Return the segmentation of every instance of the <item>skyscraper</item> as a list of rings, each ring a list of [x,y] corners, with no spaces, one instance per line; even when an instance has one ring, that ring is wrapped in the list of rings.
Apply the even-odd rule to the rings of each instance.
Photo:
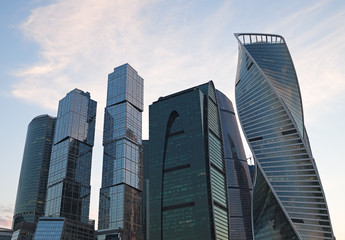
[[[51,225],[59,224],[60,218],[66,219],[67,229],[66,233],[73,239],[93,239],[92,227],[89,227],[90,181],[92,152],[94,140],[96,109],[97,103],[90,98],[90,94],[77,89],[70,92],[59,102],[59,106],[54,139],[54,143],[52,148],[51,161],[49,171],[47,198],[45,212],[45,217],[51,217],[59,219],[55,222],[50,220]],[[44,239],[41,235],[36,234],[35,239]],[[85,232],[76,228],[82,229],[85,228]],[[43,233],[38,227],[39,233]],[[44,217],[41,221],[46,221]],[[43,224],[38,225],[43,227]]]
[[[105,111],[103,144],[104,148],[102,180],[102,186],[100,190],[98,237],[99,240],[127,239],[142,239],[141,219],[142,169],[142,122],[143,100],[143,80],[133,68],[129,64],[125,64],[114,69],[113,73],[109,74],[108,79],[107,101]]]
[[[234,240],[244,239],[248,240],[253,239],[252,212],[252,182],[250,173],[236,119],[232,103],[223,93],[217,90],[217,96],[221,122],[224,147],[225,160],[227,181],[228,195],[229,230],[229,239]]]
[[[165,239],[228,239],[228,213],[225,166],[220,118],[215,88],[212,81],[205,84],[176,93],[159,99],[150,106],[149,113],[149,149],[144,148],[144,155],[149,154],[149,200],[149,211],[145,212],[149,215],[149,237],[154,240]]]
[[[33,119],[28,126],[21,170],[13,219],[13,230],[15,231],[21,228],[24,223],[28,223],[37,224],[39,217],[44,216],[44,211],[47,188],[48,175],[51,153],[51,149],[54,135],[56,118],[48,115],[40,115]],[[34,231],[34,226],[32,232],[26,231],[28,235],[32,235]],[[27,239],[31,238],[27,235]]]
[[[254,219],[255,239],[333,239],[333,233],[328,208],[315,161],[313,157],[304,123],[302,103],[300,90],[294,66],[284,38],[278,35],[264,34],[235,34],[239,43],[239,59],[236,80],[236,102],[240,120],[247,140],[256,160],[257,174],[254,190],[254,201],[253,205]]]
[[[142,203],[142,226],[143,238],[144,240],[148,240],[150,239],[149,230],[150,219],[149,218],[150,209],[149,204],[149,187],[150,189],[149,182],[149,176],[150,168],[149,163],[150,159],[149,154],[150,150],[149,149],[150,143],[149,145],[149,140],[144,140],[142,141],[143,149],[143,182]]]

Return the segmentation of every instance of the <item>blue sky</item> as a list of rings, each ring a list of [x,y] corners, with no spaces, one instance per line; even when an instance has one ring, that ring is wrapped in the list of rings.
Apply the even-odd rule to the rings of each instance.
[[[217,88],[224,92],[234,103],[234,84],[237,62],[237,44],[233,32],[259,32],[281,34],[286,40],[295,65],[302,93],[305,123],[326,196],[336,237],[345,240],[345,230],[342,225],[345,208],[343,203],[345,184],[341,177],[344,172],[345,166],[342,156],[345,110],[345,70],[344,65],[345,57],[345,4],[344,0],[296,1],[219,1],[194,0],[190,1],[130,0],[57,0],[53,1],[33,0],[5,0],[0,2],[0,110],[2,114],[0,120],[0,156],[1,161],[0,176],[0,226],[9,227],[13,212],[27,127],[28,123],[36,116],[45,113],[56,116],[58,102],[66,93],[75,88],[90,92],[93,99],[98,102],[96,138],[93,157],[91,210],[90,217],[96,219],[97,214],[102,162],[102,132],[107,76],[116,66],[129,62],[145,80],[145,111],[143,117],[143,138],[148,138],[148,105],[162,96],[212,80]]]

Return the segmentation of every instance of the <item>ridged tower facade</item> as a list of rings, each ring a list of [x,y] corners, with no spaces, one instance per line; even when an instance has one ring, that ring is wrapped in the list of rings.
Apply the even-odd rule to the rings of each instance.
[[[278,35],[264,34],[235,34],[239,44],[239,53],[235,92],[236,96],[236,102],[239,118],[246,138],[256,160],[256,177],[254,189],[253,215],[255,239],[334,239],[327,203],[315,161],[313,157],[304,123],[301,95],[297,77],[291,57],[284,38]]]
[[[150,215],[145,220],[148,227],[145,231],[149,231],[149,239],[160,240],[191,239],[228,240],[229,235],[228,228],[228,214],[226,174],[220,117],[216,92],[212,81],[168,96],[161,97],[149,107],[149,143],[145,144],[144,152],[145,160],[149,159],[149,193],[145,201],[149,202],[145,214]]]
[[[224,149],[225,164],[226,168],[228,207],[229,229],[229,240],[235,240],[244,239],[249,240],[253,240],[252,217],[252,182],[244,149],[241,138],[234,110],[232,102],[220,91],[216,90],[220,116]]]

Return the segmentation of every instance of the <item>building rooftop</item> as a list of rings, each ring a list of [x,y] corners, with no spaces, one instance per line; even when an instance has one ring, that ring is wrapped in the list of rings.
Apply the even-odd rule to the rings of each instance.
[[[234,34],[238,41],[245,45],[250,44],[267,43],[274,44],[281,43],[285,43],[285,41],[283,37],[279,35],[274,34],[256,33],[236,33]]]

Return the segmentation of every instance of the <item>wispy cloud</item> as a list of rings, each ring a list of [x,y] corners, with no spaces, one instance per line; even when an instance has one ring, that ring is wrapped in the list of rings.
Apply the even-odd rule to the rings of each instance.
[[[139,12],[143,5],[140,1],[109,1],[105,0],[97,1],[90,0],[82,1],[69,1],[63,0],[47,6],[34,9],[28,19],[21,25],[21,29],[28,38],[34,41],[41,47],[40,60],[27,68],[15,71],[22,80],[14,85],[13,94],[17,97],[36,103],[48,108],[56,108],[57,100],[68,91],[76,87],[95,92],[94,97],[99,97],[100,89],[104,89],[106,75],[116,63],[122,62],[134,52],[130,50],[139,47],[134,42],[141,39],[141,22],[139,16]]]
[[[7,205],[0,205],[0,227],[9,228],[11,228],[13,213],[13,205],[11,204]]]
[[[216,81],[216,86],[227,93],[231,93],[230,98],[233,99],[233,82],[237,58],[236,42],[232,35],[232,28],[237,25],[238,20],[232,16],[238,9],[231,0],[203,7],[208,11],[202,10],[202,5],[206,2],[191,1],[186,4],[179,1],[169,2],[157,0],[141,1],[77,0],[73,1],[61,0],[49,5],[34,9],[29,17],[20,27],[27,38],[40,45],[39,60],[26,68],[15,70],[20,80],[14,85],[12,93],[14,96],[50,109],[56,109],[58,100],[75,87],[91,92],[92,97],[99,102],[99,108],[101,112],[104,106],[107,74],[116,66],[128,62],[145,78],[145,88],[150,90],[145,96],[145,101],[148,105],[159,97],[212,79]],[[331,101],[345,90],[345,82],[341,80],[345,70],[337,65],[342,62],[345,54],[343,44],[345,34],[342,30],[342,24],[345,20],[343,6],[328,11],[329,0],[324,0],[314,4],[307,4],[289,15],[282,13],[282,18],[265,27],[267,32],[282,33],[287,40],[297,71],[303,95],[304,106],[311,109],[321,103]],[[312,22],[306,30],[304,22]]]
[[[279,15],[277,20],[271,21],[271,16],[260,11],[272,11],[263,7],[261,2],[247,4],[237,1],[203,1],[199,0],[185,1],[139,0],[56,0],[51,4],[34,9],[20,28],[26,38],[36,43],[39,47],[38,60],[12,72],[18,77],[12,89],[12,96],[49,109],[56,109],[58,101],[69,91],[77,87],[91,93],[92,98],[98,101],[96,146],[101,146],[102,128],[106,93],[107,75],[117,66],[127,62],[131,64],[145,80],[145,105],[150,104],[162,96],[211,80],[215,80],[216,87],[225,92],[234,101],[234,83],[237,61],[237,44],[232,32],[253,31],[279,33],[285,36],[294,61],[302,91],[304,105],[308,118],[315,117],[323,111],[313,111],[322,105],[345,98],[341,96],[345,89],[345,70],[342,66],[345,54],[344,48],[345,34],[342,30],[344,21],[344,5],[340,5],[330,11],[326,11],[330,1],[322,1],[302,8],[289,15],[282,8],[280,14],[275,11],[273,15]],[[92,184],[91,217],[96,219],[100,176],[93,175],[93,181],[99,184]],[[8,215],[0,214],[0,225],[9,226],[12,216],[12,209]],[[143,116],[144,138],[147,138],[148,117],[146,108]],[[101,151],[98,147],[93,162],[98,162],[97,167],[101,173]],[[306,3],[298,1],[301,6]],[[0,90],[1,95],[6,94]],[[302,24],[306,22],[313,24]]]
[[[49,5],[34,9],[28,19],[21,25],[21,29],[27,38],[37,43],[40,47],[39,57],[38,61],[22,69],[17,69],[18,82],[14,84],[12,93],[16,97],[43,107],[53,109],[57,109],[57,102],[69,91],[77,87],[91,93],[92,98],[98,102],[96,145],[101,147],[103,121],[106,93],[107,75],[117,66],[127,62],[133,66],[144,79],[145,83],[145,104],[150,104],[162,96],[190,87],[200,84],[212,79],[216,81],[216,85],[222,89],[233,89],[233,76],[231,69],[235,70],[236,64],[237,46],[229,47],[229,42],[236,44],[231,31],[224,35],[224,28],[229,26],[227,20],[231,14],[231,9],[229,3],[206,6],[200,6],[198,1],[191,1],[187,4],[181,1],[137,0],[123,1],[101,0],[61,0]],[[146,108],[143,117],[143,139],[147,138],[148,132],[148,112]],[[93,183],[92,202],[97,203],[99,186]],[[92,203],[91,212],[91,218],[97,218],[97,205]],[[101,152],[95,157],[93,162],[101,163]],[[94,175],[93,180],[98,182],[102,177]],[[99,174],[101,170],[97,170],[99,163],[93,170]],[[201,18],[199,10],[205,12]]]
[[[345,38],[345,33],[343,30],[343,23],[345,20],[345,6],[336,4],[332,5],[327,4],[331,1],[320,1],[314,5],[302,8],[297,12],[284,18],[272,26],[268,27],[269,31],[280,33],[284,33],[288,45],[294,62],[302,92],[302,97],[308,122],[316,117],[321,113],[317,109],[323,108],[327,111],[332,111],[331,105],[338,104],[345,99],[342,96],[345,91],[345,81],[343,81],[345,74],[345,70],[340,64],[344,62],[345,48],[344,44]],[[306,25],[306,21],[311,23]],[[327,8],[333,7],[332,10]]]
[[[150,103],[156,100],[159,96],[164,95],[214,79],[219,81],[221,86],[232,86],[228,79],[232,77],[230,72],[232,63],[236,55],[235,48],[228,48],[229,39],[222,37],[224,29],[227,25],[230,9],[229,3],[216,7],[201,19],[194,16],[195,12],[196,2],[188,4],[153,0],[149,1],[132,0],[132,1],[87,0],[79,1],[60,0],[53,4],[32,10],[30,17],[20,26],[26,37],[37,43],[41,48],[39,61],[23,69],[16,70],[16,75],[21,78],[13,87],[12,92],[14,96],[50,109],[56,109],[58,100],[75,87],[91,92],[92,97],[99,102],[99,112],[98,116],[102,116],[105,98],[107,74],[111,72],[113,68],[124,63],[128,62],[145,78],[145,88],[150,89],[145,96],[145,102]],[[218,46],[223,44],[224,48]]]

